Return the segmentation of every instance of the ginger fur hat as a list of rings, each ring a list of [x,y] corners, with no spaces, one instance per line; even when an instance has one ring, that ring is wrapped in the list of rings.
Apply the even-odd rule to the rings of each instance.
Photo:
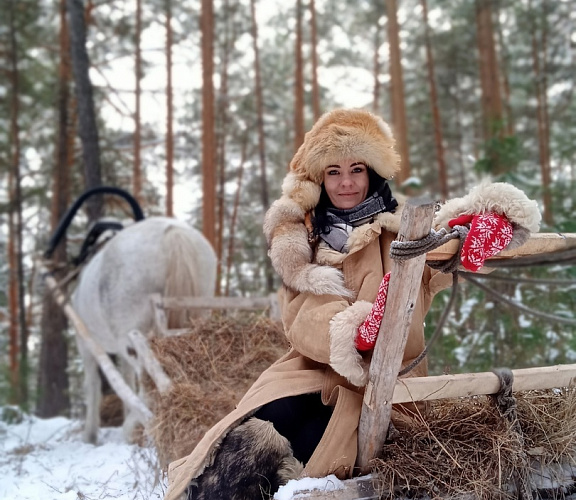
[[[264,230],[272,263],[285,285],[298,291],[320,294],[350,295],[343,282],[342,272],[332,267],[312,264],[312,250],[308,242],[308,234],[305,224],[305,215],[319,203],[325,168],[347,159],[363,162],[383,178],[390,179],[400,170],[400,158],[395,149],[395,142],[390,126],[379,117],[363,109],[337,109],[323,115],[305,136],[304,141],[290,163],[290,170],[283,182],[281,198],[272,204],[265,217]]]
[[[324,171],[327,166],[338,163],[345,159],[351,159],[364,163],[385,179],[391,179],[400,170],[400,157],[394,148],[395,142],[389,125],[372,113],[361,109],[337,109],[323,115],[305,136],[304,141],[290,163],[290,171],[283,183],[283,194],[295,200],[306,210],[312,210],[319,201],[321,184],[324,178]]]

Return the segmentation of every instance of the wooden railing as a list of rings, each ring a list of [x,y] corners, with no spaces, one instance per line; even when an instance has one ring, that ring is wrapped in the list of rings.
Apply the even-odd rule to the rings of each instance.
[[[154,320],[155,328],[158,334],[163,336],[170,335],[176,335],[185,333],[187,329],[168,329],[167,311],[176,309],[219,310],[234,311],[243,310],[256,311],[260,310],[267,313],[270,318],[276,320],[280,318],[277,294],[271,294],[267,297],[163,297],[159,294],[155,294],[150,297],[154,314]]]

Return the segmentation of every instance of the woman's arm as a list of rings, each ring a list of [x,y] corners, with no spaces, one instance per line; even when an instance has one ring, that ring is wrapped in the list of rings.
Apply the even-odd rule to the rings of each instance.
[[[280,294],[283,321],[286,335],[293,348],[303,355],[318,362],[330,365],[335,371],[346,378],[354,385],[361,386],[365,384],[368,371],[368,363],[358,351],[355,344],[358,326],[365,320],[372,307],[372,303],[363,300],[357,301],[352,304],[338,296],[332,295],[315,295],[307,293],[299,293],[283,288]]]

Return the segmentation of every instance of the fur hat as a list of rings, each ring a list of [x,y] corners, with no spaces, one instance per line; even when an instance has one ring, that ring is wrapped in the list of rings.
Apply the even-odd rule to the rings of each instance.
[[[320,186],[323,182],[325,168],[330,165],[339,163],[345,158],[364,163],[385,179],[391,179],[400,169],[400,158],[394,147],[395,142],[390,127],[380,118],[365,110],[359,109],[338,109],[324,114],[305,136],[304,141],[290,163],[290,171],[283,182],[283,195],[290,197],[308,211],[315,207],[320,198]]]
[[[332,267],[312,264],[312,251],[308,242],[308,232],[305,226],[305,215],[319,203],[325,167],[347,159],[363,162],[383,178],[391,179],[400,170],[400,158],[394,147],[395,142],[390,127],[379,117],[363,109],[337,109],[323,115],[305,136],[304,141],[290,163],[290,170],[283,182],[281,198],[272,204],[265,217],[264,232],[268,242],[270,258],[275,269],[287,286],[301,292],[349,296],[349,291],[345,288],[341,272]]]

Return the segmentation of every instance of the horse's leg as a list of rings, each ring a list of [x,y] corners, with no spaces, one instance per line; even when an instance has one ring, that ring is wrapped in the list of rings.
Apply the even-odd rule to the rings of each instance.
[[[83,437],[85,442],[95,444],[97,440],[100,423],[101,384],[101,380],[99,375],[97,362],[95,358],[89,351],[85,345],[79,339],[79,349],[83,360],[84,374],[84,382],[86,409],[86,413]]]
[[[124,404],[123,407],[124,412],[123,433],[127,442],[132,443],[136,441],[135,431],[137,426],[141,423],[136,413],[132,411],[128,405]],[[132,364],[125,358],[121,355],[119,358],[119,369],[122,374],[123,378],[131,389],[136,393],[139,394],[137,390],[138,381],[136,372]]]

